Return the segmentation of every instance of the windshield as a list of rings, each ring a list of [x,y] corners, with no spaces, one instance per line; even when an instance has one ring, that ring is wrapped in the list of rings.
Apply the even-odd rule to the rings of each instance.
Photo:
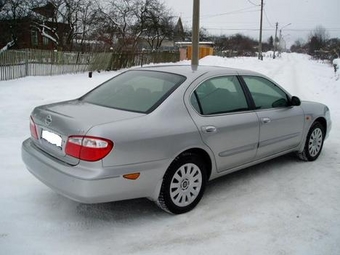
[[[152,111],[160,105],[186,78],[177,74],[155,71],[135,70],[131,71],[125,72],[107,81],[84,96],[80,99],[86,102],[112,108],[143,113],[148,113]]]

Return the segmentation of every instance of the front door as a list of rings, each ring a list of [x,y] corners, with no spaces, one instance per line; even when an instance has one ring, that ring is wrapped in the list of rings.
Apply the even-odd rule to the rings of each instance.
[[[260,133],[258,149],[256,158],[259,159],[279,153],[297,147],[300,143],[304,125],[304,113],[300,106],[291,106],[289,102],[289,97],[283,90],[273,83],[265,78],[252,76],[244,76],[243,78],[250,92],[255,104],[256,109],[256,113],[260,122]]]

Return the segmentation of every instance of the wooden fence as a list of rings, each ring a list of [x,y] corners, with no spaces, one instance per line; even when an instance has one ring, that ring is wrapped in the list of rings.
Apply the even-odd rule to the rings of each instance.
[[[175,62],[179,61],[179,52],[159,52],[147,53],[143,52],[139,53],[116,53],[112,52],[92,53],[68,52],[50,51],[26,49],[27,50],[11,50],[0,53],[0,80],[5,80],[14,79],[27,76],[36,76],[53,75],[101,70],[116,70],[133,66],[154,63],[158,63]]]

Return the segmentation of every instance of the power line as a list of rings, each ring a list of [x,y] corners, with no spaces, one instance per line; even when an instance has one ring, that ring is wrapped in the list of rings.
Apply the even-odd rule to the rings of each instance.
[[[230,28],[212,27],[204,27],[208,30],[213,30],[238,31],[259,31],[259,28]],[[299,29],[285,29],[286,32],[305,32],[313,30],[313,28],[303,28]],[[328,31],[333,31],[331,32],[340,31],[340,28],[324,28]],[[275,31],[275,28],[263,28],[263,31]]]
[[[216,28],[208,27],[204,27],[208,30],[215,30],[232,31],[258,31],[261,29],[257,28],[220,28],[214,27]],[[274,29],[273,28],[269,28],[265,29],[264,27],[263,31],[274,31]]]
[[[273,27],[274,27],[269,20],[265,9],[264,8],[264,13],[267,21],[270,26]]]
[[[203,15],[202,14],[200,18],[202,19],[203,18],[208,18],[212,17],[223,16],[233,14],[245,13],[250,12],[258,12],[259,10],[246,11],[248,10],[260,7],[258,6],[251,6],[253,7],[249,7],[236,10],[228,12],[221,13],[215,14],[211,14]],[[184,19],[190,19],[193,17],[183,17],[185,18],[181,18]]]
[[[249,3],[255,6],[261,6],[259,3],[259,5],[252,2],[253,1],[247,0]]]
[[[217,17],[229,15],[240,14],[247,13],[251,13],[258,12],[261,10],[248,10],[250,11],[246,11],[231,13],[225,13],[213,15],[209,15],[201,16],[201,19],[204,19]]]
[[[260,10],[246,11],[247,10],[255,8],[253,7],[249,7],[247,8],[241,9],[229,12],[216,14],[204,15],[201,16],[201,18],[206,18],[210,17],[223,16],[233,14],[245,13],[250,12],[256,12]]]

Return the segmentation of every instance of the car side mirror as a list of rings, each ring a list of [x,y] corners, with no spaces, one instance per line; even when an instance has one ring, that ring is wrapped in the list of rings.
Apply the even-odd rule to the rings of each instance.
[[[301,101],[298,97],[294,96],[291,98],[291,105],[294,106],[300,106],[301,105]]]

